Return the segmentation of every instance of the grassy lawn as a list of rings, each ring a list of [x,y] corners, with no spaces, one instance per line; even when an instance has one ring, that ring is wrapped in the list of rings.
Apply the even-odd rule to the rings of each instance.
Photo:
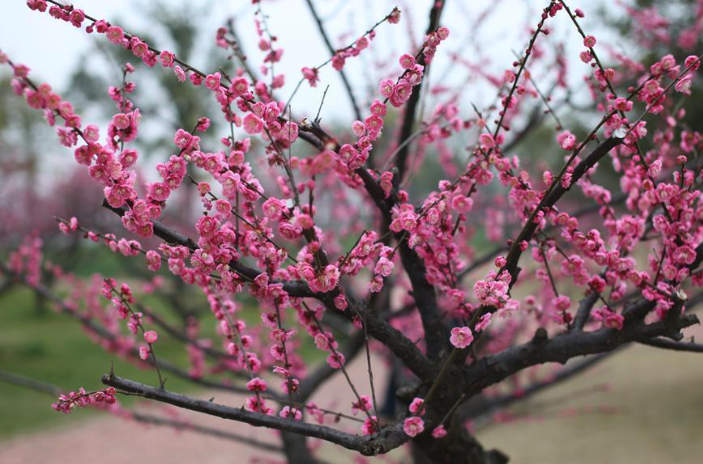
[[[36,310],[36,300],[30,290],[18,288],[10,291],[0,298],[0,369],[42,380],[68,390],[83,387],[87,389],[101,388],[100,376],[109,371],[112,362],[116,373],[152,384],[156,384],[156,373],[149,370],[141,370],[109,353],[93,343],[77,322],[69,316],[56,313],[49,309],[42,312]],[[29,430],[81,420],[95,413],[85,410],[66,416],[51,409],[52,398],[46,394],[33,392],[28,389],[0,382],[0,438],[5,438]],[[163,337],[159,342],[156,353],[182,366],[186,366],[186,354],[182,346]],[[186,383],[170,377],[167,384],[174,389],[186,389]]]

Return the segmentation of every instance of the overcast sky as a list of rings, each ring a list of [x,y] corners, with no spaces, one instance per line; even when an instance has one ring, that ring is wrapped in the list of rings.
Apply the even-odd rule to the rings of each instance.
[[[484,69],[497,74],[508,68],[514,59],[512,52],[522,50],[527,38],[527,29],[537,22],[539,8],[546,2],[531,0],[449,0],[441,22],[451,29],[451,37],[438,53],[438,69],[445,65],[448,54],[459,51],[475,60],[479,53],[493,62]],[[0,20],[0,48],[14,60],[29,65],[36,78],[50,83],[60,91],[66,86],[71,73],[86,51],[92,49],[95,40],[105,41],[103,36],[90,36],[68,24],[28,9],[24,0],[3,0],[3,14]],[[396,4],[404,11],[400,25],[386,24],[377,29],[376,50],[362,53],[362,57],[350,60],[346,69],[358,91],[368,85],[368,74],[374,75],[377,57],[397,56],[410,50],[407,28],[411,27],[415,39],[419,41],[426,26],[430,0],[410,0],[393,3],[375,0],[317,0],[316,4],[336,46],[344,46],[384,15]],[[287,99],[300,76],[302,66],[312,67],[325,61],[329,55],[322,42],[304,0],[271,0],[263,2],[263,8],[269,19],[269,27],[279,38],[285,49],[282,63],[276,67],[287,75],[287,85],[280,95]],[[195,16],[203,31],[205,40],[214,40],[215,30],[228,18],[234,16],[253,63],[262,55],[256,48],[256,37],[253,33],[253,7],[250,0],[188,0],[163,0],[162,4],[176,12],[184,3],[197,6],[203,16]],[[81,0],[74,3],[90,15],[117,23],[127,29],[144,30],[150,27],[145,13],[147,0]],[[336,73],[330,68],[323,73],[323,83],[314,90],[304,85],[293,105],[298,114],[315,114],[325,84],[331,84],[324,111],[327,118],[346,118],[351,115],[347,98]],[[586,69],[578,60],[581,43],[567,17],[562,14],[550,23],[550,41],[565,40],[567,45],[566,53],[573,68],[571,82],[578,83]],[[479,105],[491,103],[496,92],[484,83],[474,81],[465,93],[466,99]],[[594,16],[597,1],[572,1],[572,7],[580,7]],[[468,27],[486,8],[496,8],[494,12],[474,30]],[[478,37],[478,50],[465,46],[470,33]],[[464,73],[455,72],[448,75],[449,83],[467,78]],[[391,62],[385,73],[397,73],[400,67]],[[170,48],[171,44],[163,37],[163,43],[152,44],[159,48]],[[597,22],[587,19],[583,22],[587,30]],[[205,60],[195,56],[193,65],[202,65]],[[434,77],[438,78],[444,74],[437,71]],[[612,14],[621,14],[617,8]]]

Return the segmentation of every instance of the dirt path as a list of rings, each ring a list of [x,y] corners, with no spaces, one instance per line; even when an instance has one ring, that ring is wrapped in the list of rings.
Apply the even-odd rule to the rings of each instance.
[[[593,368],[576,382],[568,382],[536,397],[511,412],[528,416],[508,424],[493,425],[478,434],[478,438],[487,446],[499,448],[514,458],[510,463],[541,464],[591,464],[598,463],[621,464],[658,464],[662,463],[699,464],[703,462],[703,354],[675,352],[634,344]],[[696,334],[696,340],[703,340],[703,327],[697,326],[686,333]]]

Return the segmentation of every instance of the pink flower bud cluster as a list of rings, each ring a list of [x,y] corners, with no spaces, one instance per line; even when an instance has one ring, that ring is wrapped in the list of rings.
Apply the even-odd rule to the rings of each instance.
[[[71,392],[59,396],[58,401],[52,404],[52,408],[58,412],[62,412],[69,415],[75,407],[81,408],[91,405],[103,404],[110,405],[115,404],[116,400],[115,396],[116,390],[112,387],[105,388],[107,389],[91,392],[87,392],[81,387],[78,392]]]

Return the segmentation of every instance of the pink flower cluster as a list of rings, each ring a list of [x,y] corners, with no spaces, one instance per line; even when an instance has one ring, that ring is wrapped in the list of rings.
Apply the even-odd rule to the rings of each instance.
[[[352,413],[355,417],[359,412],[366,412],[372,410],[372,403],[371,398],[367,395],[361,395],[358,401],[352,403]]]
[[[408,54],[405,54],[400,57],[400,65],[405,70],[396,83],[389,79],[382,80],[380,84],[380,93],[395,107],[400,107],[409,99],[412,92],[412,88],[420,83],[423,76],[424,66],[416,62],[416,57]],[[449,34],[449,30],[444,27],[440,27],[437,31],[430,33],[425,39],[421,52],[424,57],[424,63],[430,63],[440,42],[446,39]]]
[[[10,270],[18,275],[23,275],[30,285],[38,285],[42,279],[42,269],[43,255],[42,251],[43,241],[36,234],[32,234],[25,237],[17,249],[11,252],[7,259],[7,264]]]
[[[545,170],[548,163],[506,154],[507,143],[518,137],[526,100],[541,96],[528,74],[549,55],[535,44],[539,34],[548,35],[544,22],[566,8],[554,1],[545,9],[528,48],[506,73],[484,78],[499,88],[495,111],[479,109],[461,118],[460,94],[433,82],[427,96],[439,101],[411,140],[413,165],[403,170],[395,157],[403,144],[381,143],[388,107],[402,107],[418,89],[440,43],[447,39],[449,31],[441,27],[427,36],[418,54],[400,56],[401,76],[379,82],[384,101],[369,99],[368,116],[353,122],[339,139],[309,121],[294,123],[289,105],[272,96],[286,81],[273,71],[283,54],[256,1],[258,48],[263,53],[260,79],[246,71],[201,73],[168,51],[159,51],[113,24],[88,18],[87,32],[97,32],[151,66],[159,61],[181,81],[188,81],[214,98],[232,131],[211,151],[196,133],[207,131],[211,120],[202,117],[192,130],[178,129],[174,136],[175,154],[157,165],[157,182],[137,182],[138,151],[127,145],[139,137],[141,113],[129,99],[136,85],[126,79],[135,69],[125,64],[123,86],[110,88],[109,95],[117,106],[102,140],[97,126],[84,126],[72,106],[46,85],[33,85],[26,66],[13,64],[13,88],[57,130],[60,144],[74,149],[75,158],[103,188],[109,206],[121,209],[124,228],[145,238],[153,235],[154,221],[162,218],[166,204],[185,179],[189,164],[209,176],[196,185],[202,212],[191,223],[190,238],[146,251],[139,242],[84,230],[75,218],[58,224],[64,233],[80,231],[127,257],[144,253],[148,270],[156,272],[165,264],[172,275],[201,290],[216,321],[216,341],[202,339],[196,321],[188,321],[190,374],[197,378],[211,373],[236,372],[248,376],[246,410],[266,414],[277,414],[265,403],[278,377],[281,393],[295,395],[307,370],[297,330],[306,332],[334,370],[347,362],[331,329],[321,323],[329,311],[348,318],[357,330],[365,323],[354,301],[374,301],[389,281],[400,290],[390,300],[389,324],[411,340],[422,339],[415,279],[406,263],[406,252],[421,263],[423,282],[431,285],[445,324],[452,319],[449,343],[457,350],[474,349],[482,355],[501,351],[540,328],[567,330],[574,325],[575,295],[596,295],[603,304],[593,310],[584,329],[626,329],[622,306],[626,296],[637,291],[655,307],[651,318],[665,319],[674,309],[683,311],[684,291],[688,285],[703,286],[703,273],[696,269],[703,227],[699,170],[693,160],[703,148],[703,136],[684,126],[685,113],[669,94],[675,91],[686,101],[700,63],[693,55],[680,62],[666,54],[648,69],[624,62],[604,69],[595,49],[597,39],[577,28],[583,39],[582,61],[591,65],[586,79],[603,128],[582,141],[561,126],[554,137],[564,156],[556,171]],[[103,311],[95,294],[99,279],[83,292],[86,317],[98,319],[114,337],[100,342],[115,352],[149,360],[160,334],[146,329],[130,286],[107,279],[101,288],[111,304]],[[599,163],[587,163],[592,141],[620,142],[598,161],[616,172],[625,197],[620,207],[614,194],[598,183]],[[40,282],[40,243],[27,241],[10,259],[13,270]],[[433,155],[445,174],[432,192],[424,196],[404,184]],[[402,426],[408,437],[417,437],[435,424],[423,398],[414,398]],[[29,0],[29,7],[83,28],[86,14],[72,6],[58,7],[41,0]],[[60,397],[54,408],[68,413],[73,405],[114,401],[114,393],[81,391]],[[581,222],[568,202],[550,203],[552,196],[575,189],[597,207]],[[372,29],[329,60],[336,70],[369,46],[376,32]],[[248,328],[236,299],[246,291],[256,300],[261,325]],[[320,423],[324,414],[318,407],[289,404],[277,415],[298,422],[306,408]],[[450,137],[471,129],[472,144],[458,164]],[[368,395],[351,402],[352,415],[373,413]],[[470,245],[484,238],[502,245],[487,255]],[[564,59],[556,58],[557,91],[566,88]],[[217,33],[217,44],[240,54],[224,28]],[[378,433],[379,424],[372,415],[361,426],[364,434]],[[310,85],[318,83],[320,67],[302,69]],[[649,114],[646,121],[629,117],[639,101]],[[215,364],[205,363],[205,348],[223,350]],[[315,148],[301,156],[295,143],[304,139]],[[636,83],[627,96],[614,91],[625,82]],[[430,434],[442,439],[448,432],[440,423]],[[517,261],[530,247],[533,266]],[[476,63],[454,62],[480,76]],[[491,336],[479,345],[475,340],[491,327]],[[380,232],[365,229],[369,223],[383,225]],[[409,310],[396,314],[396,299]],[[119,320],[125,320],[129,333],[122,335]],[[385,20],[398,22],[397,8]],[[506,242],[507,230],[521,238]],[[258,177],[268,167],[271,178]],[[577,9],[572,19],[585,16]],[[647,136],[653,143],[639,144]]]
[[[358,138],[356,144],[343,144],[339,149],[336,155],[340,168],[345,167],[350,170],[354,171],[363,167],[368,159],[369,153],[373,148],[373,142],[379,138],[384,125],[384,120],[383,118],[386,114],[386,105],[376,99],[370,106],[370,115],[363,121],[355,121],[352,125],[353,131]]]
[[[336,51],[331,59],[319,66],[313,68],[307,67],[302,67],[303,78],[308,81],[310,87],[315,87],[319,80],[319,70],[331,61],[334,70],[341,71],[344,67],[348,58],[357,57],[361,52],[370,46],[370,42],[374,39],[376,34],[375,29],[381,24],[386,21],[392,24],[397,24],[400,20],[400,11],[396,6],[390,14],[375,24],[372,28],[350,45]]]
[[[87,392],[81,387],[78,392],[71,392],[59,396],[58,401],[51,405],[54,410],[68,414],[76,407],[80,408],[91,405],[100,404],[113,405],[116,401],[115,395],[117,391],[112,387],[105,388],[107,389],[91,392]]]

